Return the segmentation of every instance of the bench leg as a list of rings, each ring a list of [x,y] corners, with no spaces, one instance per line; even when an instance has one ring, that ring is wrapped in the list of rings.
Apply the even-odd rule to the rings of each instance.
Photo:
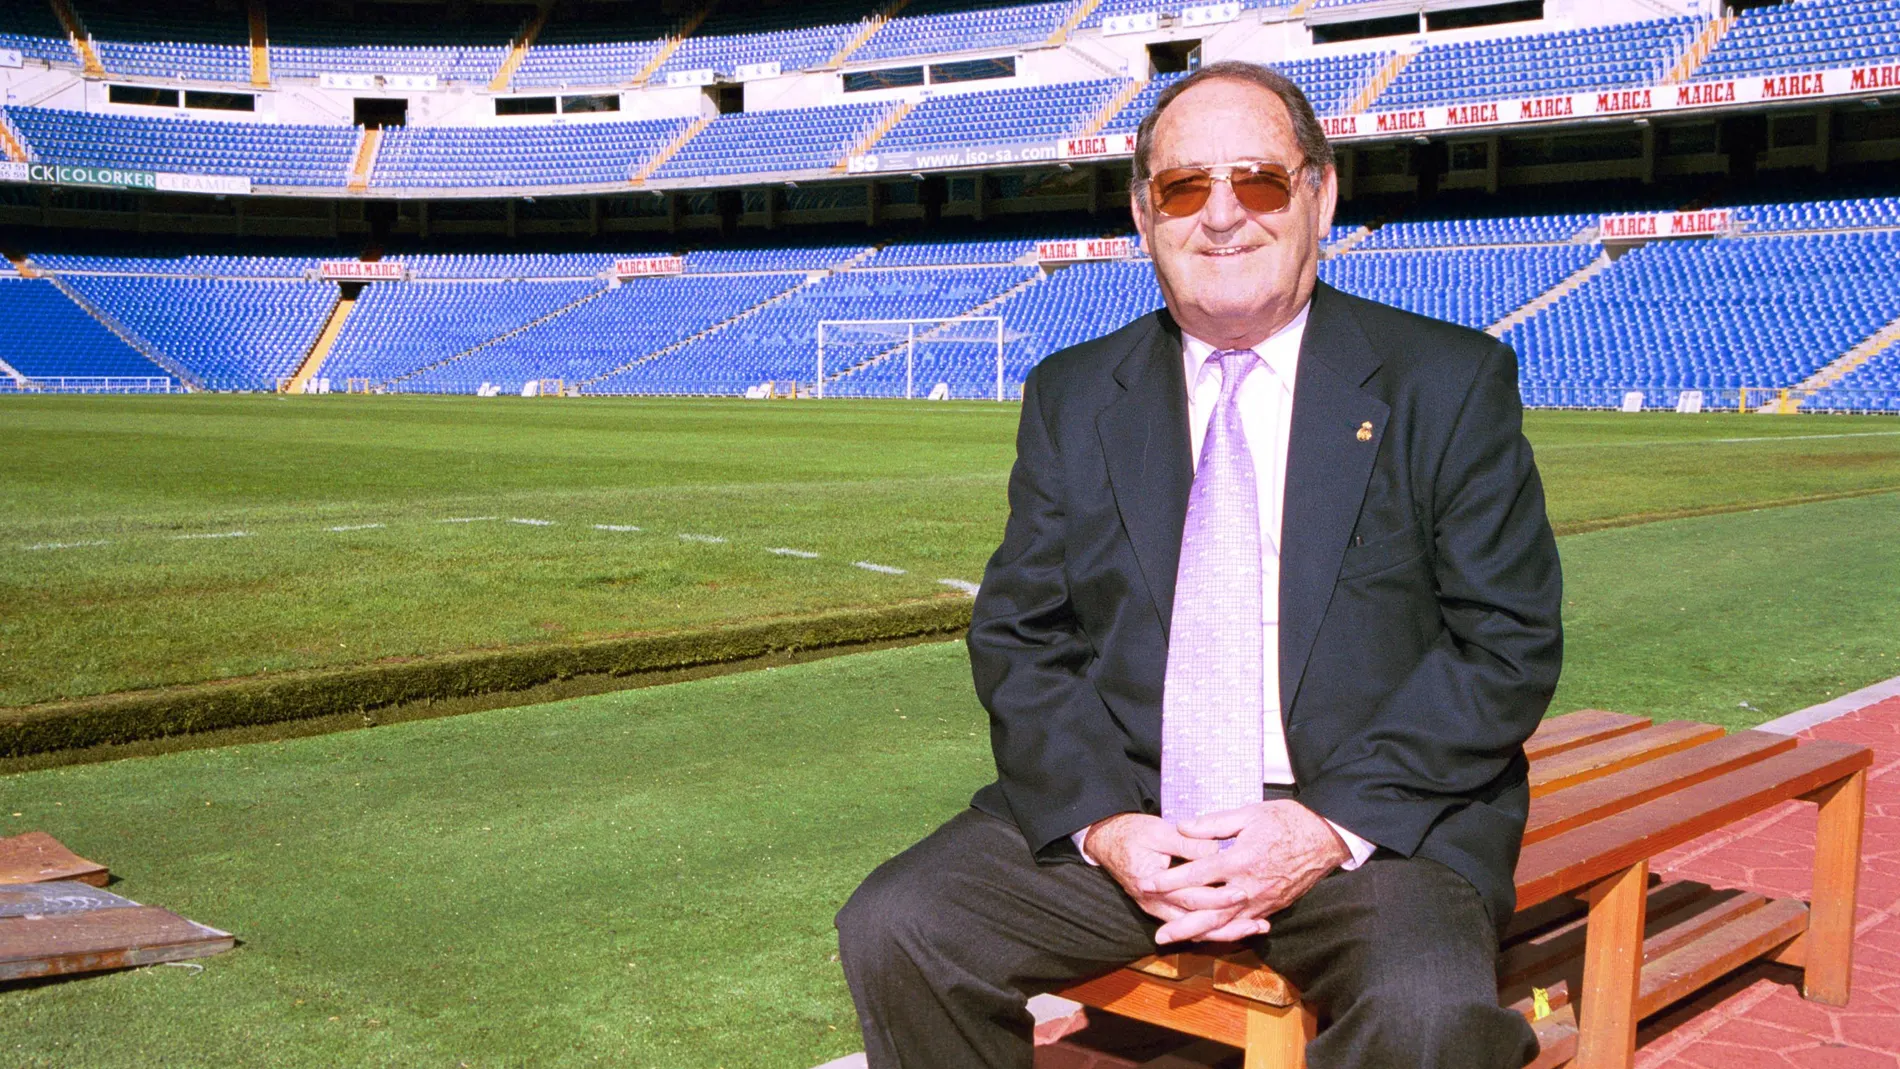
[[[1645,860],[1615,876],[1607,878],[1581,894],[1589,905],[1581,998],[1577,1009],[1579,1029],[1576,1069],[1628,1069],[1633,1065],[1637,1019],[1635,1013],[1640,984],[1646,911],[1648,864]]]
[[[1833,1006],[1845,1006],[1849,999],[1858,879],[1867,778],[1864,770],[1809,797],[1819,803],[1819,824],[1804,972],[1804,996],[1810,1000]]]
[[[1249,1006],[1247,1020],[1247,1042],[1243,1069],[1306,1069],[1305,1045],[1317,1033],[1316,1015],[1301,1002],[1288,1007],[1278,1007],[1262,1004]]]

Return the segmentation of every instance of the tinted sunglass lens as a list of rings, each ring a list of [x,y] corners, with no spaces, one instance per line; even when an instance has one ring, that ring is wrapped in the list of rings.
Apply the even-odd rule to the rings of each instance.
[[[1264,213],[1277,213],[1287,208],[1290,202],[1290,190],[1287,182],[1279,174],[1268,172],[1242,172],[1232,175],[1231,184],[1237,200],[1249,211]]]
[[[1206,204],[1211,188],[1211,179],[1203,172],[1198,174],[1178,175],[1164,175],[1155,182],[1159,188],[1158,206],[1161,212],[1173,216],[1189,215],[1198,211]]]

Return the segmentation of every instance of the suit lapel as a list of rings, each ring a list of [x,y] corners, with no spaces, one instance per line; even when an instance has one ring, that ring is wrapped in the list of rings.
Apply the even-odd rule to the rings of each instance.
[[[1301,349],[1295,388],[1284,493],[1280,571],[1280,673],[1283,710],[1292,710],[1318,629],[1331,600],[1350,534],[1356,522],[1390,414],[1389,406],[1360,388],[1382,363],[1340,294],[1322,282],[1316,288]],[[1370,439],[1358,437],[1369,423]]]
[[[1169,630],[1181,539],[1191,479],[1186,389],[1180,335],[1164,311],[1156,315],[1154,329],[1132,347],[1114,374],[1123,391],[1098,417],[1097,427],[1117,508],[1166,635]]]

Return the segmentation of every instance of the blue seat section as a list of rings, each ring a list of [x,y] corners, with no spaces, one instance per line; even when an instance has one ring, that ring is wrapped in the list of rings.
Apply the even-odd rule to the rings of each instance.
[[[812,382],[816,366],[818,321],[829,319],[866,319],[958,316],[1035,275],[1037,269],[1024,267],[979,267],[908,270],[858,270],[831,276],[714,335],[589,387],[589,393],[686,394],[738,394],[749,386],[770,380]],[[873,343],[845,346],[865,360],[877,350]]]
[[[33,252],[30,257],[34,265],[50,271],[236,278],[300,278],[319,267],[322,259],[314,257],[141,253],[132,256],[57,252]]]
[[[440,361],[517,329],[605,287],[603,281],[585,281],[481,282],[411,282],[377,283],[366,286],[325,360],[323,374],[337,383],[360,377],[379,384]]]
[[[1845,230],[1879,227],[1900,227],[1900,197],[1887,196],[1850,199],[1752,205],[1738,211],[1746,214],[1748,230],[1752,233]]]
[[[1482,100],[1502,100],[1660,83],[1682,51],[1700,32],[1701,22],[1690,18],[1674,18],[1565,31],[1429,46],[1413,58],[1371,105],[1374,111]]]
[[[259,281],[74,275],[67,278],[68,284],[136,335],[201,378],[210,389],[265,391],[292,375],[311,348],[336,303],[339,289],[332,281]]]
[[[317,78],[324,74],[384,74],[433,75],[447,82],[488,84],[509,52],[510,44],[533,15],[533,5],[463,4],[449,26],[402,12],[400,7],[359,6],[352,17],[324,18],[316,6],[276,4],[270,10],[270,59],[273,77]]]
[[[1375,52],[1268,64],[1301,86],[1318,115],[1337,115],[1346,112],[1357,95],[1389,60],[1391,52]],[[1156,76],[1103,127],[1103,133],[1133,133],[1166,87],[1185,75],[1176,73]]]
[[[571,385],[597,377],[699,333],[803,282],[802,274],[651,278],[631,280],[570,311],[465,357],[401,382],[396,388],[406,392],[474,393],[485,381],[501,386],[505,392],[517,393],[528,380],[560,379]]]
[[[880,250],[865,266],[879,268],[965,265],[970,264],[1011,264],[1034,251],[1037,242],[1032,238],[1015,239],[905,242],[893,244]]]
[[[1357,249],[1364,250],[1553,243],[1574,241],[1580,232],[1596,227],[1601,216],[1585,212],[1548,215],[1465,218],[1392,222],[1373,232]]]
[[[628,83],[652,62],[679,27],[679,19],[662,14],[654,4],[620,3],[558,12],[545,24],[510,81],[515,89],[564,86],[602,86]]]
[[[885,23],[850,59],[853,64],[954,52],[1015,48],[1042,44],[1059,29],[1073,7],[1073,1],[992,6],[971,10],[970,0],[916,0],[905,7],[901,14]]]
[[[656,80],[663,81],[665,73],[710,68],[722,75],[732,76],[739,66],[777,62],[787,72],[816,68],[827,62],[863,27],[871,6],[863,0],[803,0],[799,4],[772,9],[728,12],[714,11],[656,72]]]
[[[1888,348],[1849,373],[1831,387],[1818,391],[1803,408],[1809,409],[1840,409],[1900,412],[1900,344]]]
[[[834,267],[866,251],[868,244],[855,243],[849,244],[802,247],[710,249],[687,252],[684,257],[684,266],[689,273],[782,272],[821,270]]]
[[[1349,253],[1321,262],[1319,277],[1344,291],[1426,315],[1476,328],[1489,326],[1583,268],[1602,251],[1597,245],[1551,245],[1510,248],[1457,249]]]
[[[97,377],[144,378],[172,378],[169,374],[119,338],[47,280],[0,276],[0,323],[6,324],[4,345],[6,362],[28,378]]]
[[[1027,374],[1047,356],[1068,346],[1109,333],[1163,304],[1150,263],[1130,261],[1077,264],[1054,272],[1048,279],[1024,290],[987,312],[1005,320],[1003,386],[1004,398],[1018,397]],[[827,395],[904,397],[908,370],[914,396],[925,396],[938,381],[949,384],[951,397],[984,399],[996,397],[996,353],[994,343],[985,340],[939,341],[916,346],[909,370],[902,347],[876,364],[827,386]],[[981,326],[967,329],[981,334]]]
[[[251,73],[248,24],[241,6],[222,12],[209,7],[155,6],[144,0],[85,0],[82,13],[103,65],[111,73],[166,78],[182,76],[190,79],[249,84]]]
[[[920,103],[876,143],[876,151],[927,151],[933,148],[969,144],[1004,144],[1058,140],[1078,131],[1104,107],[1123,82],[1111,79],[1000,90],[945,94]]]
[[[1803,0],[1745,11],[1695,72],[1694,80],[1726,79],[1744,75],[1837,68],[1892,61],[1900,57],[1900,0]]]
[[[610,271],[617,256],[609,253],[408,254],[391,251],[384,258],[403,262],[413,279],[447,280],[478,279],[494,280],[552,278],[591,279]]]
[[[261,185],[345,186],[358,139],[358,129],[352,126],[320,126],[129,117],[7,105],[5,112],[42,161],[52,164],[106,166],[167,172],[248,176]]]
[[[688,118],[626,122],[601,122],[500,127],[402,127],[385,131],[371,180],[373,186],[430,188],[625,183],[638,168],[691,124]]]
[[[51,6],[43,0],[0,0],[0,48],[17,50],[27,59],[77,66],[80,59],[65,30],[53,13]]]
[[[720,115],[656,171],[653,178],[763,174],[824,169],[839,163],[848,149],[867,133],[888,105],[876,103],[853,104]]]
[[[1845,353],[1900,314],[1900,232],[1786,236],[1753,239],[1656,242],[1630,251],[1606,271],[1505,335],[1522,361],[1521,383],[1527,388],[1561,387],[1571,389],[1779,387],[1793,385]]]

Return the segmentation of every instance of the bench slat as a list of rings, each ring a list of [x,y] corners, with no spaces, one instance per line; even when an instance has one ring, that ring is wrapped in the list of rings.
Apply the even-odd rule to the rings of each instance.
[[[1545,719],[1524,746],[1527,759],[1537,761],[1563,751],[1639,730],[1652,724],[1650,718],[1593,709],[1588,709]]]
[[[1193,977],[1177,981],[1163,980],[1126,969],[1120,969],[1066,988],[1058,993],[1082,1004],[1243,1049],[1247,1043],[1247,1018],[1252,1004],[1249,999],[1213,990],[1209,977]]]
[[[1535,974],[1580,955],[1588,918],[1580,907],[1575,915],[1564,923],[1531,939],[1501,950],[1498,959],[1498,980],[1501,988],[1529,980]],[[1706,885],[1690,881],[1676,881],[1650,887],[1647,908],[1650,931],[1660,931],[1675,919],[1678,911],[1693,908],[1712,892]],[[1552,902],[1575,902],[1565,896]]]
[[[1524,843],[1526,847],[1570,830],[1795,748],[1797,742],[1793,737],[1758,731],[1743,731],[1597,779],[1578,784],[1532,800]]]
[[[1818,740],[1653,800],[1525,847],[1515,873],[1519,907],[1534,905],[1602,879],[1717,828],[1783,800],[1792,799],[1871,766],[1871,751],[1853,744]]]
[[[1569,786],[1604,776],[1724,737],[1725,732],[1718,726],[1686,721],[1672,721],[1544,757],[1530,768],[1529,781],[1533,798],[1548,795]]]

